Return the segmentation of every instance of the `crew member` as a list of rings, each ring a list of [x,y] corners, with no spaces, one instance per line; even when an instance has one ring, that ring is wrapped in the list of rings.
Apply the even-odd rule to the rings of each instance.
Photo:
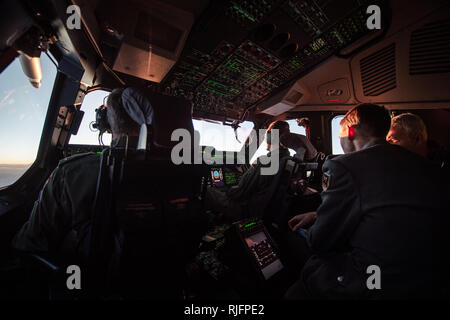
[[[259,157],[255,164],[250,167],[242,176],[238,184],[230,189],[226,192],[221,191],[215,188],[209,188],[207,194],[207,203],[212,209],[222,215],[228,220],[235,221],[243,218],[247,215],[252,215],[254,213],[244,212],[243,206],[249,201],[252,201],[246,205],[247,209],[251,210],[258,202],[257,198],[261,196],[264,191],[270,186],[274,175],[261,175],[261,169],[267,161],[262,161]],[[273,143],[271,136],[272,129],[279,130],[280,141],[282,136],[289,133],[289,124],[284,121],[275,121],[270,124],[266,133],[267,150],[270,152],[265,156],[272,160],[272,153],[277,150],[279,156],[279,160],[290,155],[289,151],[285,146],[280,143]]]
[[[390,143],[399,145],[426,158],[427,156],[427,142],[428,138],[426,126],[420,117],[411,113],[404,113],[392,118],[391,123],[391,127],[385,139]]]
[[[18,250],[37,253],[51,256],[74,255],[78,244],[90,221],[93,201],[95,196],[99,166],[99,155],[95,153],[84,153],[63,159],[52,173],[41,191],[38,199],[35,203],[29,219],[13,239],[12,246]],[[128,136],[130,144],[137,143],[141,123],[151,124],[153,116],[153,109],[147,98],[134,88],[116,89],[107,97],[107,118],[112,134],[112,147],[122,142],[122,137]]]
[[[449,158],[448,151],[441,148],[437,142],[428,139],[427,129],[424,123],[420,117],[411,113],[403,113],[392,118],[391,123],[391,127],[385,139],[390,143],[402,146],[408,150],[439,164],[443,170],[444,174],[449,174],[449,165],[448,167]]]
[[[290,228],[295,232],[312,224],[308,232],[307,242],[314,253],[303,268],[300,278],[287,292],[287,298],[328,298],[332,299],[357,298],[399,298],[440,297],[447,291],[449,207],[448,192],[436,166],[422,157],[401,147],[387,143],[385,137],[389,130],[391,121],[388,111],[384,108],[373,104],[361,104],[351,109],[341,121],[340,140],[345,154],[327,160],[323,166],[323,184],[322,203],[317,211],[296,216],[289,221]]]

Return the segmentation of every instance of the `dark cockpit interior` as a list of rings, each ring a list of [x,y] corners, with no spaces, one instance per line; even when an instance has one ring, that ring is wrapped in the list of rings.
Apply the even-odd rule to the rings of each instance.
[[[376,104],[384,106],[392,116],[409,112],[419,115],[426,125],[434,159],[448,172],[450,137],[450,6],[448,1],[364,0],[69,0],[20,0],[0,2],[0,73],[0,94],[8,96],[0,101],[0,116],[9,96],[2,76],[15,61],[19,61],[31,89],[39,90],[48,73],[41,71],[40,60],[48,58],[57,71],[47,104],[36,154],[27,169],[7,184],[0,183],[0,278],[0,299],[173,299],[185,301],[216,299],[285,299],[286,290],[299,278],[302,266],[311,254],[307,244],[308,228],[290,231],[288,223],[295,215],[316,211],[329,184],[322,174],[323,162],[339,154],[339,122],[348,109],[360,104]],[[76,177],[66,183],[73,188],[68,207],[75,218],[78,203],[93,215],[84,222],[73,218],[72,225],[78,241],[76,251],[18,252],[10,244],[32,214],[39,212],[49,188],[56,194],[67,194],[51,184],[57,168],[67,168],[64,172],[95,169],[86,181]],[[108,145],[103,141],[100,111],[115,88],[136,88],[151,105],[151,121],[141,124],[139,135]],[[227,129],[237,147],[212,146],[199,124]],[[267,142],[268,127],[276,121],[285,121],[291,132],[280,137],[286,155]],[[259,180],[249,172],[266,167],[257,160],[279,153],[279,168],[270,178]],[[178,163],[172,158],[177,145],[173,132],[182,128],[191,135],[188,146],[178,155],[188,162]],[[81,268],[82,290],[69,286],[67,265]],[[73,142],[85,123],[95,138],[93,143]],[[242,194],[254,179],[259,181],[247,199]],[[88,96],[103,92],[100,100],[87,106]],[[0,152],[0,179],[2,174],[6,157]],[[56,241],[66,244],[68,237],[58,236]],[[83,167],[74,159],[91,160]]]

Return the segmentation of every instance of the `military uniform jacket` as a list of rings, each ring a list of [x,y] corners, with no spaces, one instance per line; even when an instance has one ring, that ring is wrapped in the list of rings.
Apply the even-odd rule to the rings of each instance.
[[[35,203],[29,219],[13,239],[12,246],[18,250],[52,255],[62,253],[70,255],[75,253],[80,239],[86,231],[90,222],[92,206],[94,201],[99,167],[100,155],[92,153],[87,153],[66,158],[60,161],[57,167],[52,173],[40,193],[39,198]]]
[[[304,286],[311,296],[323,298],[352,298],[357,297],[368,298],[417,297],[438,295],[445,284],[448,263],[445,259],[448,255],[449,204],[448,181],[443,181],[436,166],[427,160],[400,147],[380,141],[368,145],[362,150],[327,160],[323,166],[325,190],[322,194],[322,203],[317,212],[317,218],[309,233],[308,242],[314,253],[303,269],[302,280]],[[381,289],[368,289],[367,282],[371,273],[367,269],[370,265],[379,266],[381,273]]]

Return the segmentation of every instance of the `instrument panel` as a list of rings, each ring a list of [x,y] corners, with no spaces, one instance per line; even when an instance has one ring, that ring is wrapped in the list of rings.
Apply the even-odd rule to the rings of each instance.
[[[235,166],[225,165],[220,166],[213,166],[209,167],[210,175],[208,178],[206,183],[208,187],[220,188],[225,190],[230,188],[239,184],[240,179],[244,173]]]
[[[257,105],[267,97],[288,85],[319,63],[364,36],[375,31],[367,29],[366,22],[368,16],[366,12],[369,0],[232,0],[230,1],[213,1],[200,17],[194,26],[178,61],[163,81],[158,89],[167,95],[182,96],[192,101],[194,108],[194,117],[218,119],[241,119],[246,110]],[[370,4],[377,4],[383,9],[385,1],[370,1]]]

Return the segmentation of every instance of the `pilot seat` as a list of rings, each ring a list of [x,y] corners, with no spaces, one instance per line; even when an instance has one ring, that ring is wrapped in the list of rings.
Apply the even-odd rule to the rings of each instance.
[[[154,120],[146,136],[142,129],[138,149],[129,148],[126,140],[121,146],[104,150],[101,155],[101,164],[93,213],[92,228],[83,248],[88,272],[87,287],[91,295],[111,294],[126,298],[182,298],[185,275],[185,266],[195,255],[206,226],[206,222],[203,215],[202,177],[207,173],[204,166],[187,164],[175,165],[170,159],[171,151],[177,142],[171,140],[172,131],[180,128],[188,130],[193,138],[194,131],[191,115],[191,103],[183,99],[156,94],[144,89],[143,91],[154,108]]]

